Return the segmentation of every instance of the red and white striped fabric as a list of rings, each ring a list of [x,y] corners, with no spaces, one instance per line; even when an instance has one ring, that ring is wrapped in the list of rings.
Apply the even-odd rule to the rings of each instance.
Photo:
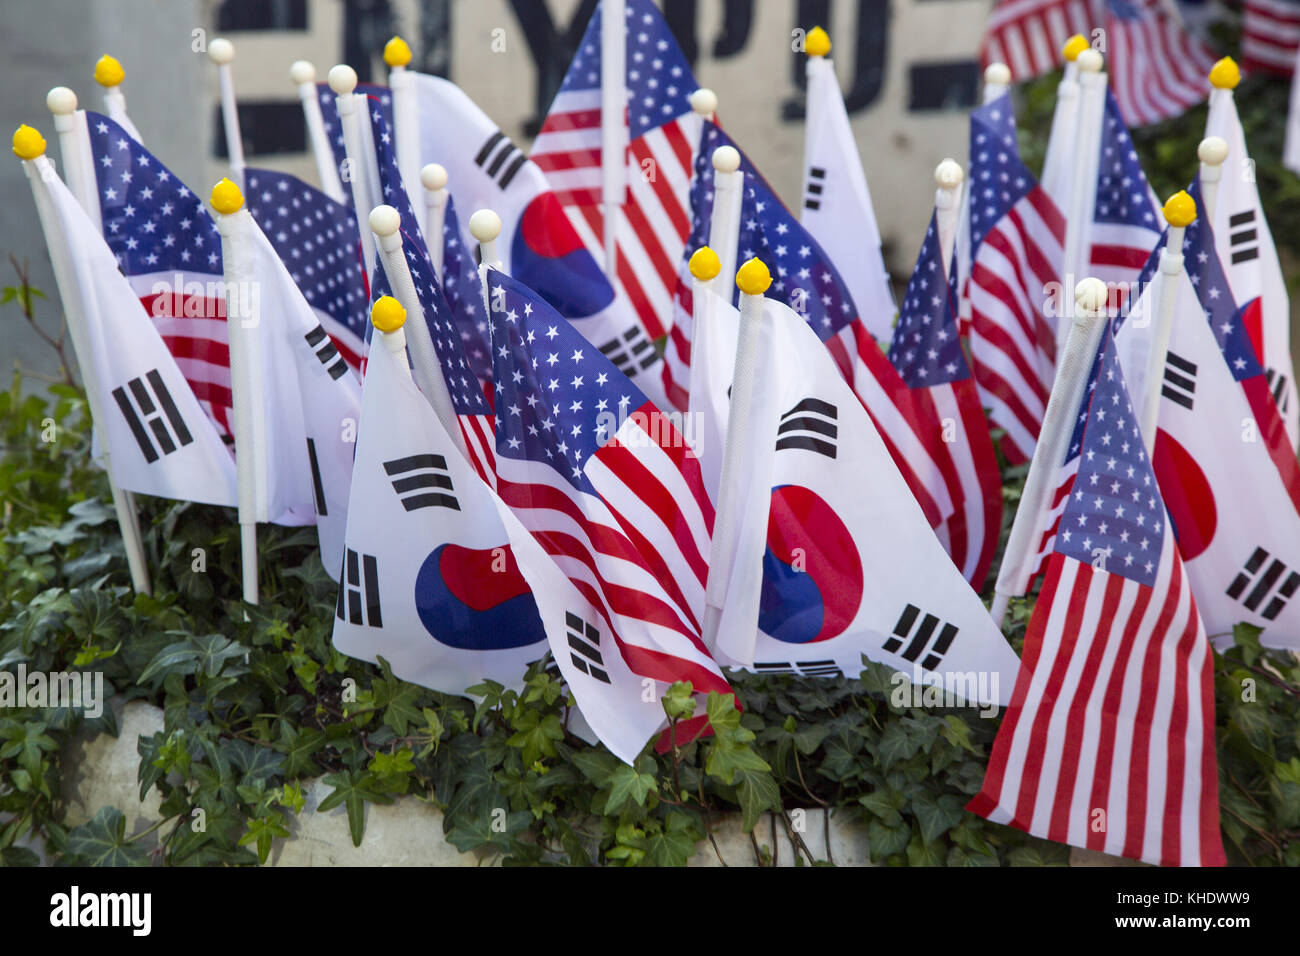
[[[970,232],[974,250],[967,290],[971,305],[969,339],[973,369],[984,407],[989,408],[992,424],[1004,430],[1002,449],[1013,465],[1025,462],[1032,456],[1055,371],[1056,339],[1051,291],[1057,285],[1063,266],[1065,219],[1020,159],[1016,143],[1015,122],[1009,96],[1004,95],[972,112]]]
[[[1107,60],[1113,89],[1123,117],[1130,126],[1147,125],[1180,116],[1189,108],[1205,100],[1208,93],[1206,77],[1216,58],[1208,46],[1190,31],[1171,11],[1170,0],[1108,0],[1104,20],[1108,41]]]
[[[649,0],[627,2],[627,74],[629,143],[626,154],[626,192],[618,226],[615,286],[630,301],[651,339],[664,335],[672,323],[677,266],[691,227],[688,194],[699,122],[685,98],[697,88],[686,61],[658,11]],[[601,262],[604,258],[605,225],[602,205],[600,47],[601,11],[598,6],[529,156],[541,168],[587,249]]]
[[[1209,644],[1128,395],[1111,331],[1101,337],[1098,383],[1088,402],[1079,465],[1030,624],[1013,697],[996,739],[981,791],[969,804],[970,811],[1047,839],[1163,865],[1223,865],[1214,730],[1213,668]]]
[[[1089,0],[998,0],[991,15],[980,50],[981,67],[997,62],[1007,64],[1015,81],[1024,81],[1047,73],[1063,63],[1062,44],[1075,33],[1089,36],[1095,24],[1089,8]]]
[[[1289,76],[1294,72],[1297,53],[1300,48],[1300,3],[1295,0],[1245,0],[1242,27],[1241,53],[1243,67],[1248,71],[1268,72]]]

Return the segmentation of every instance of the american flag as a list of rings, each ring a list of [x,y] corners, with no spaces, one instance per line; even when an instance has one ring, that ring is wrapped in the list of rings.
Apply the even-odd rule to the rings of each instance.
[[[462,330],[437,281],[420,227],[398,169],[391,125],[383,110],[375,106],[370,112],[380,182],[385,202],[399,211],[404,254],[442,370],[443,375],[468,453],[470,463],[489,486],[495,484],[495,459],[491,411],[463,345]],[[374,298],[391,293],[391,287],[377,254],[376,273],[372,282]]]
[[[990,819],[1059,842],[1164,865],[1224,865],[1225,857],[1220,838],[1212,663],[1209,646],[1168,521],[1120,368],[1112,332],[1105,330],[1099,351],[1097,383],[1089,404],[1078,471],[1029,628],[1013,698],[996,739],[982,789],[967,808]]]
[[[1245,0],[1242,27],[1241,53],[1243,67],[1249,71],[1268,72],[1289,76],[1293,73],[1300,41],[1300,0]]]
[[[351,191],[348,185],[350,177],[347,173],[347,157],[345,141],[337,106],[337,96],[327,83],[318,83],[317,88],[323,122],[348,204],[351,205]],[[391,92],[388,87],[369,83],[358,83],[353,93],[366,96],[372,109],[376,108],[381,111],[388,126],[392,129],[393,121]]]
[[[997,0],[980,50],[983,67],[997,61],[1007,64],[1015,80],[1026,80],[1048,73],[1064,63],[1063,43],[1075,33],[1089,37],[1102,28],[1107,44],[1104,50],[1122,113],[1131,125],[1145,125],[1178,116],[1207,96],[1205,77],[1215,58],[1207,45],[1183,26],[1170,0]]]
[[[488,332],[488,322],[482,295],[482,288],[474,256],[461,231],[453,200],[448,195],[443,227],[444,254],[441,287],[460,335],[463,349],[470,366],[482,386],[490,386],[492,379],[492,360]]]
[[[353,370],[360,373],[368,328],[368,290],[361,259],[358,226],[351,208],[332,201],[326,194],[291,175],[271,170],[250,168],[245,171],[247,208],[270,242],[341,355]]]
[[[1163,219],[1154,195],[1148,183],[1113,92],[1108,89],[1103,120],[1095,203],[1091,228],[1091,244],[1088,274],[1108,283],[1112,289],[1122,290],[1128,287],[1146,263],[1161,234]],[[1122,300],[1110,304],[1117,307],[1122,305]]]
[[[1062,275],[1065,218],[1019,158],[1014,115],[1008,94],[972,111],[970,159],[970,227],[972,258],[968,288],[971,309],[970,334],[971,356],[983,406],[989,409],[991,422],[1004,430],[1002,451],[1013,464],[1027,462],[1032,454],[1054,375],[1056,355],[1055,324],[1044,314],[1049,311],[1048,292]]]
[[[224,441],[233,448],[231,375],[220,234],[200,197],[193,193],[158,160],[109,117],[86,110],[91,156],[97,179],[103,234],[203,409],[211,417]]]
[[[489,273],[492,342],[496,385],[497,491],[585,597],[600,612],[628,666],[639,675],[661,681],[690,680],[696,692],[730,693],[726,680],[699,637],[714,513],[695,457],[677,428],[624,374],[536,293],[495,269]]]
[[[845,283],[815,240],[784,205],[742,152],[741,165],[744,181],[739,228],[738,261],[758,256],[775,277],[766,295],[782,302],[806,318],[867,410],[933,528],[937,528],[956,511],[962,488],[942,437],[942,427],[927,396],[908,387],[862,323]],[[715,176],[711,158],[715,148],[734,144],[716,125],[706,122],[697,156],[692,194],[694,221],[688,249],[693,251],[708,242]],[[691,331],[690,292],[678,291],[678,320],[671,331],[665,359],[664,385],[676,403],[688,395]],[[683,254],[681,285],[689,287],[688,257]],[[738,294],[733,281],[727,283],[734,304]]]
[[[677,265],[690,227],[688,197],[694,145],[699,123],[686,99],[697,87],[686,59],[652,0],[628,0],[626,7],[627,34],[626,73],[628,144],[626,155],[626,191],[617,240],[616,285],[630,300],[651,339],[666,333],[672,320]],[[529,155],[544,172],[589,251],[601,262],[604,256],[601,156],[601,6],[597,6],[574,58]]]
[[[938,420],[952,423],[953,434],[944,436],[948,456],[940,461],[956,508],[938,529],[954,562],[978,592],[983,586],[998,542],[1002,510],[1001,479],[987,423],[961,343],[956,316],[956,288],[945,277],[936,219],[933,215],[901,305],[899,317],[888,358],[920,402],[931,404]]]

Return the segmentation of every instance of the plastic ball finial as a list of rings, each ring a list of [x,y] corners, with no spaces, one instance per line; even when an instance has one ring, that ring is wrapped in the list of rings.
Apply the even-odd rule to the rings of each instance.
[[[817,57],[826,57],[831,52],[831,41],[826,31],[821,26],[816,26],[807,33],[805,40],[805,51],[807,55]]]
[[[1163,206],[1163,214],[1169,225],[1178,228],[1185,228],[1195,220],[1197,215],[1195,200],[1185,191],[1179,191],[1170,197]]]
[[[1202,163],[1212,166],[1220,166],[1225,162],[1229,149],[1228,145],[1223,138],[1216,136],[1210,136],[1201,141],[1197,149],[1198,157]]]
[[[46,147],[46,141],[39,131],[32,127],[24,124],[19,126],[13,135],[12,142],[13,153],[21,159],[30,161],[44,154]]]
[[[984,73],[984,80],[985,84],[1006,86],[1010,84],[1012,78],[1010,68],[1004,63],[991,63],[986,69]]]
[[[384,295],[377,299],[372,306],[370,315],[373,326],[381,332],[390,333],[402,328],[405,322],[407,314],[405,309],[395,297]]]
[[[692,276],[696,279],[702,281],[710,281],[720,273],[720,261],[716,253],[707,245],[699,248],[690,256],[689,265]]]
[[[748,295],[763,295],[771,285],[772,279],[768,268],[759,258],[751,258],[741,266],[736,275],[736,283],[741,292]]]
[[[228,178],[223,178],[213,188],[210,198],[210,203],[217,212],[224,215],[228,215],[238,211],[243,205],[243,196],[238,186]]]
[[[396,67],[406,67],[412,59],[412,51],[408,44],[399,36],[393,36],[385,45],[383,49],[383,57],[385,64],[391,68]]]
[[[1240,70],[1233,58],[1225,56],[1216,62],[1210,71],[1208,78],[1212,86],[1217,89],[1235,89],[1241,78]]]
[[[105,54],[96,62],[93,75],[96,82],[103,87],[110,88],[120,86],[125,77],[125,72],[120,62],[110,55]]]
[[[713,90],[706,88],[699,88],[688,96],[688,100],[695,113],[706,117],[716,112],[718,101],[717,95]]]
[[[1075,61],[1079,71],[1083,73],[1100,73],[1104,66],[1104,59],[1101,53],[1094,49],[1090,48],[1080,52]]]
[[[712,164],[716,172],[731,173],[739,170],[741,161],[739,152],[733,146],[725,145],[716,149],[712,155]]]
[[[1105,282],[1095,277],[1083,278],[1077,285],[1075,292],[1075,300],[1080,309],[1088,313],[1097,314],[1107,306],[1109,293]]]
[[[474,239],[480,243],[493,242],[501,232],[501,221],[499,215],[489,209],[480,209],[473,213],[469,221],[469,229]]]
[[[235,53],[233,44],[229,40],[222,38],[215,38],[208,43],[208,52],[209,58],[218,65],[224,65],[230,63],[234,58]]]
[[[443,165],[435,163],[429,163],[422,168],[420,174],[421,183],[426,190],[435,191],[446,188],[448,180],[448,173]]]
[[[46,104],[51,113],[57,115],[69,115],[76,111],[78,103],[76,95],[72,90],[66,87],[60,86],[51,89],[47,95]]]
[[[297,60],[291,66],[289,72],[290,79],[295,85],[300,86],[307,84],[314,84],[316,77],[316,71],[314,66],[310,61],[302,60]]]
[[[964,172],[960,164],[950,158],[945,158],[936,166],[935,179],[938,187],[950,190],[954,189],[964,181]]]
[[[352,93],[358,82],[357,75],[354,69],[344,64],[339,64],[330,69],[327,77],[330,88],[337,96]]]
[[[399,232],[401,225],[400,212],[390,205],[380,205],[373,208],[368,217],[368,223],[372,232],[381,237],[389,236]]]
[[[1062,51],[1065,59],[1070,62],[1076,61],[1079,54],[1090,47],[1088,40],[1082,34],[1074,34],[1065,44]]]

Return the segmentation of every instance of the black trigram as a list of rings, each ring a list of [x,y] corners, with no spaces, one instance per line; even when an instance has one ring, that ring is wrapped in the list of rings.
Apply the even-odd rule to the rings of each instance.
[[[912,629],[921,613],[919,608],[909,603],[905,607],[898,620],[891,636],[883,644],[884,651],[897,654],[906,641],[907,647],[901,652],[901,656],[910,662],[916,662],[938,629],[938,635],[920,666],[930,671],[936,668],[956,637],[959,629],[950,623],[943,623],[932,614],[925,613],[913,634]]]
[[[419,454],[385,462],[383,466],[403,506],[407,512],[429,507],[443,507],[460,511],[456,497],[451,493],[454,489],[444,456],[435,454]]]
[[[1235,264],[1255,259],[1259,256],[1258,237],[1255,221],[1256,215],[1254,209],[1232,215],[1229,219],[1229,232],[1231,263]]]
[[[837,454],[837,407],[831,404],[814,398],[806,398],[782,416],[778,431],[776,450],[791,449],[800,449],[812,451],[834,459]]]
[[[194,440],[157,369],[113,389],[112,394],[147,462],[152,463],[190,443]]]
[[[1166,355],[1167,360],[1164,375],[1164,382],[1162,386],[1162,395],[1190,410],[1193,408],[1193,400],[1197,370],[1196,364],[1170,351]]]
[[[1275,404],[1280,412],[1285,412],[1288,404],[1288,381],[1286,376],[1279,373],[1276,368],[1265,368],[1265,376]]]
[[[328,514],[321,473],[313,439],[309,437],[306,439],[312,479],[316,510],[319,516],[327,516]]]
[[[1227,590],[1228,596],[1243,603],[1247,609],[1259,613],[1267,620],[1274,620],[1300,586],[1300,573],[1290,570],[1277,558],[1270,559],[1268,552],[1262,548],[1257,547],[1245,565],[1243,571],[1237,574]],[[1267,560],[1269,565],[1262,575],[1256,576]],[[1262,612],[1258,610],[1266,598],[1270,598]]]
[[[343,572],[340,577],[336,614],[337,618],[358,626],[382,627],[382,623],[376,558],[371,555],[361,555],[350,549],[345,549]]]
[[[824,676],[828,677],[839,676],[842,672],[838,665],[832,660],[818,660],[799,662],[755,662],[754,667],[755,672],[763,674],[790,674],[794,675],[818,677]]]
[[[603,668],[603,659],[599,649],[599,633],[596,628],[571,612],[566,612],[567,637],[571,652],[571,661],[579,671],[607,684],[613,683]]]
[[[806,209],[816,210],[820,208],[826,172],[824,168],[814,166],[809,169],[809,179],[807,185],[804,205]]]
[[[487,173],[504,191],[527,160],[526,155],[501,131],[497,130],[483,145],[475,156],[475,163]]]
[[[632,327],[619,338],[612,339],[599,347],[599,350],[629,378],[634,377],[638,371],[648,369],[659,360],[659,356],[651,342],[640,328]]]
[[[315,352],[317,358],[335,380],[343,376],[347,371],[346,363],[321,325],[316,325],[305,337],[307,342]]]

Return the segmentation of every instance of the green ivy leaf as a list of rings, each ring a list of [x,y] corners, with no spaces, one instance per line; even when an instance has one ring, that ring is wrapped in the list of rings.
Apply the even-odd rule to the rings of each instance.
[[[745,832],[751,832],[757,824],[763,811],[777,811],[782,808],[779,789],[770,772],[748,769],[737,771],[736,786],[736,795],[742,811],[742,827]]]
[[[611,814],[619,812],[629,800],[639,806],[644,806],[647,796],[658,791],[656,779],[652,773],[642,772],[636,768],[620,762],[609,778],[608,783],[610,794],[605,806],[605,812]],[[648,762],[653,767],[653,761]]]
[[[106,866],[114,867],[147,865],[147,855],[142,847],[127,840],[125,836],[125,818],[120,810],[110,807],[103,807],[86,823],[69,831],[67,841],[67,852],[75,856],[86,865],[99,867]]]
[[[324,776],[324,782],[335,789],[318,805],[317,812],[327,812],[341,805],[346,807],[350,833],[354,846],[360,846],[364,835],[365,827],[365,817],[364,806],[367,801],[384,804],[391,803],[393,798],[376,789],[371,775],[365,771],[348,770],[340,773],[332,773]]]

